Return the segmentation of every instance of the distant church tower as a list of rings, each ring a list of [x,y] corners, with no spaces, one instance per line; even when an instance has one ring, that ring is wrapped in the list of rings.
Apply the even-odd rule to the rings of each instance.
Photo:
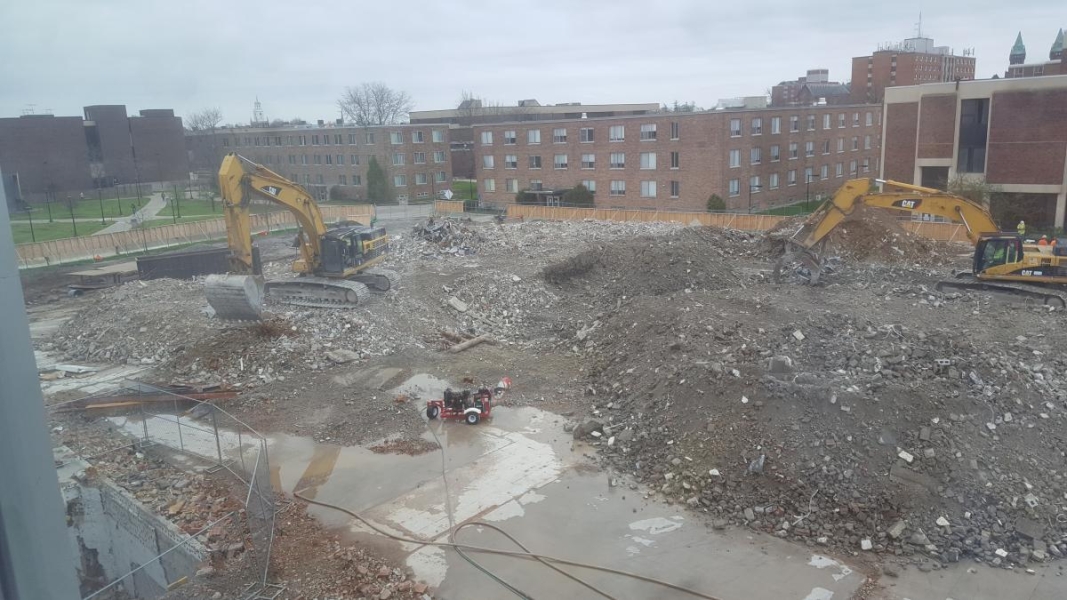
[[[1064,33],[1062,27],[1058,32],[1057,36],[1049,54],[1050,60],[1060,60],[1063,58],[1064,42]]]
[[[1012,65],[1022,64],[1025,62],[1026,50],[1021,36],[1021,32],[1019,32],[1016,40],[1011,50],[1009,57],[1009,64]]]

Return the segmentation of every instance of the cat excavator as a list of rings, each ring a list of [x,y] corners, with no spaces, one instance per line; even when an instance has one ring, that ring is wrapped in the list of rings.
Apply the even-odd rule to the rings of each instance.
[[[818,283],[823,267],[820,254],[830,233],[859,210],[868,207],[897,211],[902,214],[925,214],[938,216],[963,225],[968,238],[975,246],[972,271],[957,273],[955,279],[939,282],[936,287],[940,291],[957,290],[977,290],[1008,294],[1059,308],[1067,308],[1067,300],[1063,295],[1067,290],[1067,240],[1061,240],[1054,246],[1041,246],[1024,242],[1022,237],[1014,233],[1000,231],[985,206],[965,198],[935,189],[886,180],[855,179],[846,182],[793,232],[786,231],[780,236],[787,242],[787,253],[776,266],[776,275],[780,274],[783,265],[800,255],[800,261],[807,268],[810,284]]]
[[[394,272],[375,267],[389,252],[389,239],[382,227],[352,226],[328,228],[316,203],[305,189],[265,167],[231,152],[223,159],[219,172],[219,187],[222,198],[230,257],[229,275],[209,275],[205,283],[205,294],[217,317],[228,320],[260,320],[264,293],[277,301],[301,306],[324,307],[356,306],[368,298],[370,289],[387,292],[398,278]],[[299,256],[291,267],[298,277],[264,282],[257,250],[253,245],[249,210],[254,196],[287,208],[295,216],[299,229],[297,241]]]

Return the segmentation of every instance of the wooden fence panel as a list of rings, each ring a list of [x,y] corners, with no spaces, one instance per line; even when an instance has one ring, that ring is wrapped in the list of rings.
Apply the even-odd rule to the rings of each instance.
[[[442,201],[438,200],[434,202],[434,214],[464,213],[464,201]]]

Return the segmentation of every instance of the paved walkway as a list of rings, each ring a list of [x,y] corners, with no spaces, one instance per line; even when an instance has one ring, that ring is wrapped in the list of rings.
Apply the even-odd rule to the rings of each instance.
[[[113,224],[95,233],[94,235],[108,234],[128,231],[137,225],[144,221],[154,217],[166,206],[160,193],[152,193],[149,201],[131,216],[117,218]]]

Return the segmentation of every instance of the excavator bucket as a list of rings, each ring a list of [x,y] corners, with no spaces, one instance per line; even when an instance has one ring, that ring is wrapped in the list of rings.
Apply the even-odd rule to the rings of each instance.
[[[263,284],[261,278],[255,276],[235,275],[209,275],[205,282],[205,294],[210,305],[214,310],[217,318],[225,320],[248,321],[257,321],[261,319],[261,315],[263,303]]]

